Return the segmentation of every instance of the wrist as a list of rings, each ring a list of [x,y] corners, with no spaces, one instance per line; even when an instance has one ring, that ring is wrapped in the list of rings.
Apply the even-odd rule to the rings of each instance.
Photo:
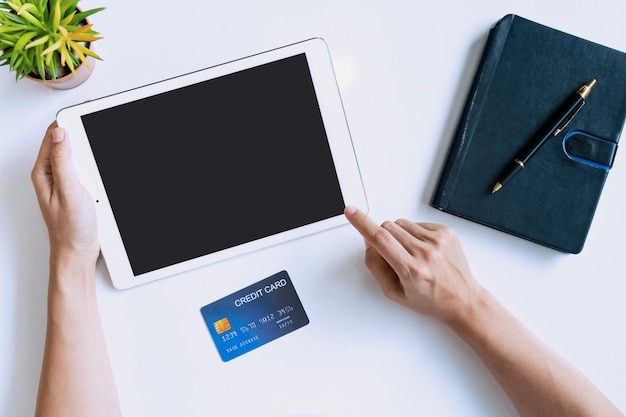
[[[92,248],[88,250],[76,250],[69,248],[60,248],[52,246],[50,253],[50,292],[59,291],[63,294],[69,296],[76,295],[81,297],[90,296],[95,294],[95,272],[96,264],[99,254],[99,249]]]
[[[471,334],[478,331],[492,313],[495,301],[490,292],[478,284],[466,301],[466,305],[461,314],[456,315],[445,322],[455,333],[465,339]]]
[[[511,332],[515,332],[516,325],[517,321],[499,302],[490,292],[481,287],[472,304],[471,310],[461,318],[454,323],[450,324],[450,328],[475,351],[490,355],[496,355],[504,340],[511,341]]]

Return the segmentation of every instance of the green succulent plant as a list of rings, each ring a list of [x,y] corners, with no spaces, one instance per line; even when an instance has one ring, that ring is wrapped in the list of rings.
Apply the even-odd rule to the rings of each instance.
[[[86,18],[104,9],[98,8],[82,11],[77,8],[77,3],[81,0],[6,0],[0,2],[0,66],[8,65],[10,70],[16,72],[16,80],[28,75],[45,80],[53,80],[61,77],[70,72],[74,73],[77,67],[82,64],[88,65],[87,59],[88,55],[98,60],[102,59],[87,46],[92,42],[102,38],[93,30],[91,24],[86,23]]]

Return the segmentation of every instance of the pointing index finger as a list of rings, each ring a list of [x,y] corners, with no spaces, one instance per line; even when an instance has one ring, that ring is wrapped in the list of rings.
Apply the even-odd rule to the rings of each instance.
[[[386,229],[378,225],[363,212],[352,206],[347,206],[344,211],[346,217],[353,226],[364,238],[391,266],[396,272],[400,271],[405,263],[406,257],[411,256],[397,239]]]
[[[380,227],[369,218],[366,214],[355,207],[351,206],[347,206],[344,210],[345,215],[349,221],[355,228],[366,240],[370,241],[374,238]]]

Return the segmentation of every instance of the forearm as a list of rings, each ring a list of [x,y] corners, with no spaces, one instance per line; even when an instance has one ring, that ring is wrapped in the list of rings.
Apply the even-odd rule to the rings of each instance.
[[[472,313],[455,323],[449,323],[452,329],[475,351],[515,405],[522,417],[555,416],[624,416],[587,378],[541,342],[486,291],[482,290],[475,303]]]
[[[48,316],[46,340],[36,412],[36,416],[52,417],[57,416],[115,416],[120,414],[118,400],[99,315],[96,298],[94,277],[96,261],[79,257],[59,255],[52,252],[50,266],[50,279],[48,297]]]

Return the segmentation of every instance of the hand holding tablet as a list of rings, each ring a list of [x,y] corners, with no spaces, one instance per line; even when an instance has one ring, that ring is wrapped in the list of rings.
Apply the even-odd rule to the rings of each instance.
[[[102,251],[114,285],[118,288],[127,288],[231,257],[344,224],[343,209],[347,203],[367,207],[363,188],[328,51],[322,39],[313,39],[64,109],[57,116],[58,124],[68,130],[73,141],[73,160],[80,178],[96,202]]]

